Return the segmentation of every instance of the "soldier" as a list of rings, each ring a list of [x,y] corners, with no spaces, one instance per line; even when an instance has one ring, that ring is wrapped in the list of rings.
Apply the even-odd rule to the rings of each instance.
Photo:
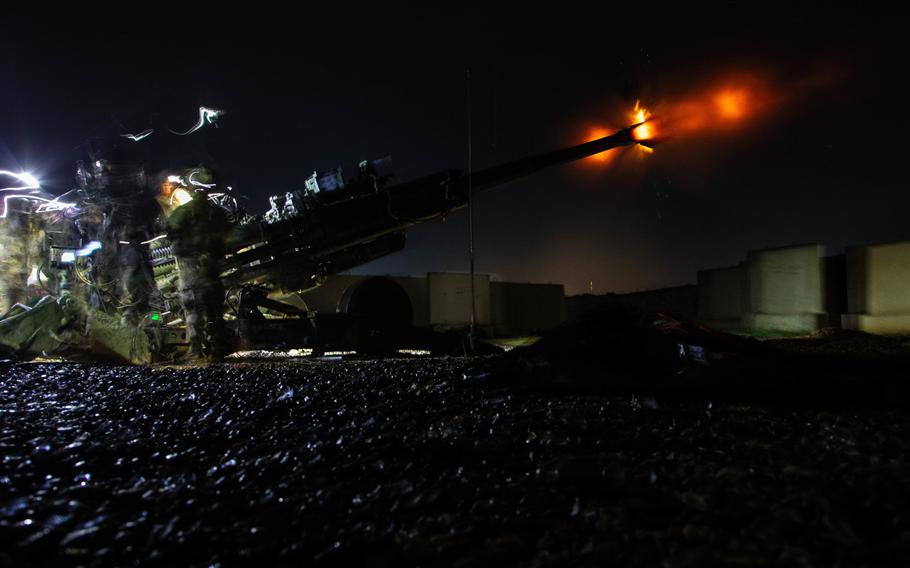
[[[0,315],[4,314],[17,303],[25,303],[27,298],[27,281],[33,264],[37,264],[39,260],[36,256],[33,245],[36,240],[36,225],[27,212],[18,210],[10,209],[5,217],[0,219]]]
[[[180,298],[186,324],[186,339],[190,346],[188,355],[192,358],[205,358],[211,361],[220,361],[228,351],[227,336],[223,317],[224,301],[224,289],[220,277],[225,249],[225,238],[230,227],[226,212],[211,201],[203,186],[197,184],[191,201],[176,208],[167,220],[167,231],[178,266]],[[193,179],[208,185],[212,182],[212,173],[201,168],[196,170]]]
[[[148,241],[156,236],[161,210],[148,183],[144,165],[115,148],[108,157],[102,158],[96,155],[87,166],[80,162],[77,177],[90,202],[89,209],[97,210],[102,225],[93,229],[103,246],[98,277],[100,286],[112,294],[114,301],[122,303],[124,320],[132,324],[141,322],[152,308],[160,309],[164,304],[155,282],[149,259]]]
[[[43,266],[44,225],[43,220],[37,210],[35,201],[24,195],[21,199],[9,200],[4,204],[4,214],[0,221],[0,316],[17,303],[24,304],[30,299],[29,287],[32,273],[37,274]]]

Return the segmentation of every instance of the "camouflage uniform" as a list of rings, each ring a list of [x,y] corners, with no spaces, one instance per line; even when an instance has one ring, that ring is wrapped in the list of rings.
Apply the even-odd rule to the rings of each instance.
[[[33,215],[17,211],[10,210],[5,218],[0,218],[0,316],[17,303],[26,303],[28,294],[27,281],[33,267],[41,265],[41,231],[37,218]]]
[[[175,209],[168,220],[168,235],[178,264],[180,299],[184,311],[187,341],[190,345],[190,356],[204,356],[218,361],[226,354],[228,349],[225,325],[223,317],[224,303],[224,289],[220,276],[225,249],[224,240],[230,227],[226,213],[219,207],[211,202],[204,193],[198,192],[191,201]]]
[[[123,314],[124,318],[131,323],[137,323],[150,312],[150,302],[161,303],[150,262],[148,245],[141,244],[156,236],[155,225],[159,211],[158,203],[148,195],[130,202],[115,202],[110,212],[109,225],[107,233],[108,243],[115,254],[111,256],[116,262],[122,300],[126,305]]]
[[[113,296],[113,301],[124,304],[123,319],[132,324],[137,324],[147,315],[153,302],[158,307],[163,307],[163,302],[157,289],[149,259],[148,245],[143,243],[155,237],[161,211],[158,203],[148,187],[143,165],[95,161],[86,169],[80,164],[79,176],[83,185],[91,195],[90,209],[95,220],[101,220],[101,227],[92,227],[90,221],[82,229],[94,235],[102,244],[96,280],[100,288]]]

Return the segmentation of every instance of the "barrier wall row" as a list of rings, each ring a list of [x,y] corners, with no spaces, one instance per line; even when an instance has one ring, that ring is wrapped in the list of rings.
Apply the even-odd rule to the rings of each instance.
[[[698,320],[703,324],[720,329],[754,334],[803,333],[830,326],[887,334],[910,333],[910,241],[849,247],[844,255],[825,256],[823,247],[816,244],[800,245],[749,252],[745,261],[735,266],[699,271],[698,276]]]
[[[476,273],[474,285],[476,324],[485,335],[502,337],[534,333],[557,326],[563,322],[566,314],[564,288],[562,284],[541,284],[491,281],[489,275]],[[407,296],[413,312],[412,325],[440,330],[465,328],[470,324],[471,304],[471,275],[460,273],[430,273],[425,277],[397,276],[381,277],[397,284]],[[334,312],[340,308],[342,297],[350,290],[372,277],[357,275],[338,275],[330,278],[318,288],[284,299],[305,308],[326,313]]]

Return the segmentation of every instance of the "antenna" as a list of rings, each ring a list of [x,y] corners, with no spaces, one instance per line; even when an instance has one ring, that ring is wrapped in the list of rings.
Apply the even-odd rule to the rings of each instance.
[[[473,192],[472,185],[472,119],[471,82],[470,67],[466,71],[467,95],[467,173],[468,197],[468,226],[469,240],[468,245],[470,284],[471,302],[471,308],[469,334],[469,346],[472,355],[476,353],[476,312],[475,273],[474,226]]]

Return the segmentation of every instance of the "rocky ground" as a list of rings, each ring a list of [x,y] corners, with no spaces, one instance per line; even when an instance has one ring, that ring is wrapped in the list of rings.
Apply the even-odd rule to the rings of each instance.
[[[206,368],[142,368],[53,363],[6,364],[0,374],[0,565],[235,565],[258,561],[261,565],[428,566],[653,566],[831,566],[900,565],[910,556],[910,413],[899,408],[836,409],[725,402],[701,399],[666,401],[638,392],[621,396],[503,386],[473,371],[491,361],[415,358],[396,360],[240,362]]]

